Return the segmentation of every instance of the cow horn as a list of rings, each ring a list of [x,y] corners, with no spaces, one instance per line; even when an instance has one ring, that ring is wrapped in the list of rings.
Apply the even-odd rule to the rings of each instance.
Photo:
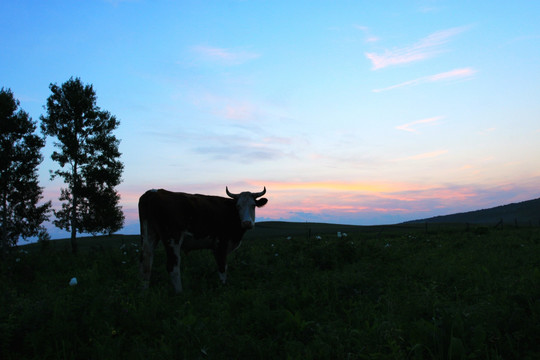
[[[234,194],[230,192],[229,191],[227,186],[226,188],[226,192],[228,196],[234,199],[238,199],[239,195],[240,194]]]
[[[252,194],[254,198],[257,198],[263,196],[266,192],[266,188],[264,187],[263,191],[258,193],[254,193]]]

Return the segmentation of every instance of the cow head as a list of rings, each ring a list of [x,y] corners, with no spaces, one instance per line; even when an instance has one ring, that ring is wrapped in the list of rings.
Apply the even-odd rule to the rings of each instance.
[[[255,219],[255,207],[261,207],[265,205],[269,201],[265,198],[257,199],[266,193],[266,188],[261,192],[258,193],[244,192],[237,194],[230,193],[227,186],[226,188],[226,192],[229,197],[236,200],[236,206],[241,223],[242,228],[247,229],[251,229],[254,227]]]

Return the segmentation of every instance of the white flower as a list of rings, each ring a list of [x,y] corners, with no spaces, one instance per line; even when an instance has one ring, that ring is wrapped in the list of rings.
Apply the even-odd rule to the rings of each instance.
[[[78,284],[77,279],[78,278],[74,277],[70,280],[69,284],[70,286],[74,286]]]

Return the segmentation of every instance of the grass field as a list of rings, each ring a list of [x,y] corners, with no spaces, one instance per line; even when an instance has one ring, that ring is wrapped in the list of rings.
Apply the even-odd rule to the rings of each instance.
[[[540,227],[497,230],[483,227],[447,226],[412,226],[347,227],[327,224],[261,223],[246,238],[241,247],[229,257],[228,285],[220,285],[213,257],[209,251],[193,252],[182,258],[183,293],[175,296],[165,270],[163,247],[156,254],[151,286],[147,292],[140,292],[138,273],[138,236],[117,236],[80,239],[80,255],[71,255],[67,241],[51,241],[47,247],[37,243],[22,247],[0,264],[0,358],[9,359],[288,359],[540,359]],[[72,276],[78,279],[77,286],[68,286]],[[347,232],[347,237],[337,238],[337,231]]]

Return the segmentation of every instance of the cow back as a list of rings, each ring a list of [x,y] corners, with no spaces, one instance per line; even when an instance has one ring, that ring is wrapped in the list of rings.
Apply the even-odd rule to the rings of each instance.
[[[147,220],[149,225],[163,237],[179,237],[183,232],[187,231],[197,238],[211,237],[222,238],[228,238],[241,237],[244,231],[241,229],[240,222],[234,199],[215,196],[192,194],[162,190],[147,191],[139,200],[139,211],[141,222]]]

